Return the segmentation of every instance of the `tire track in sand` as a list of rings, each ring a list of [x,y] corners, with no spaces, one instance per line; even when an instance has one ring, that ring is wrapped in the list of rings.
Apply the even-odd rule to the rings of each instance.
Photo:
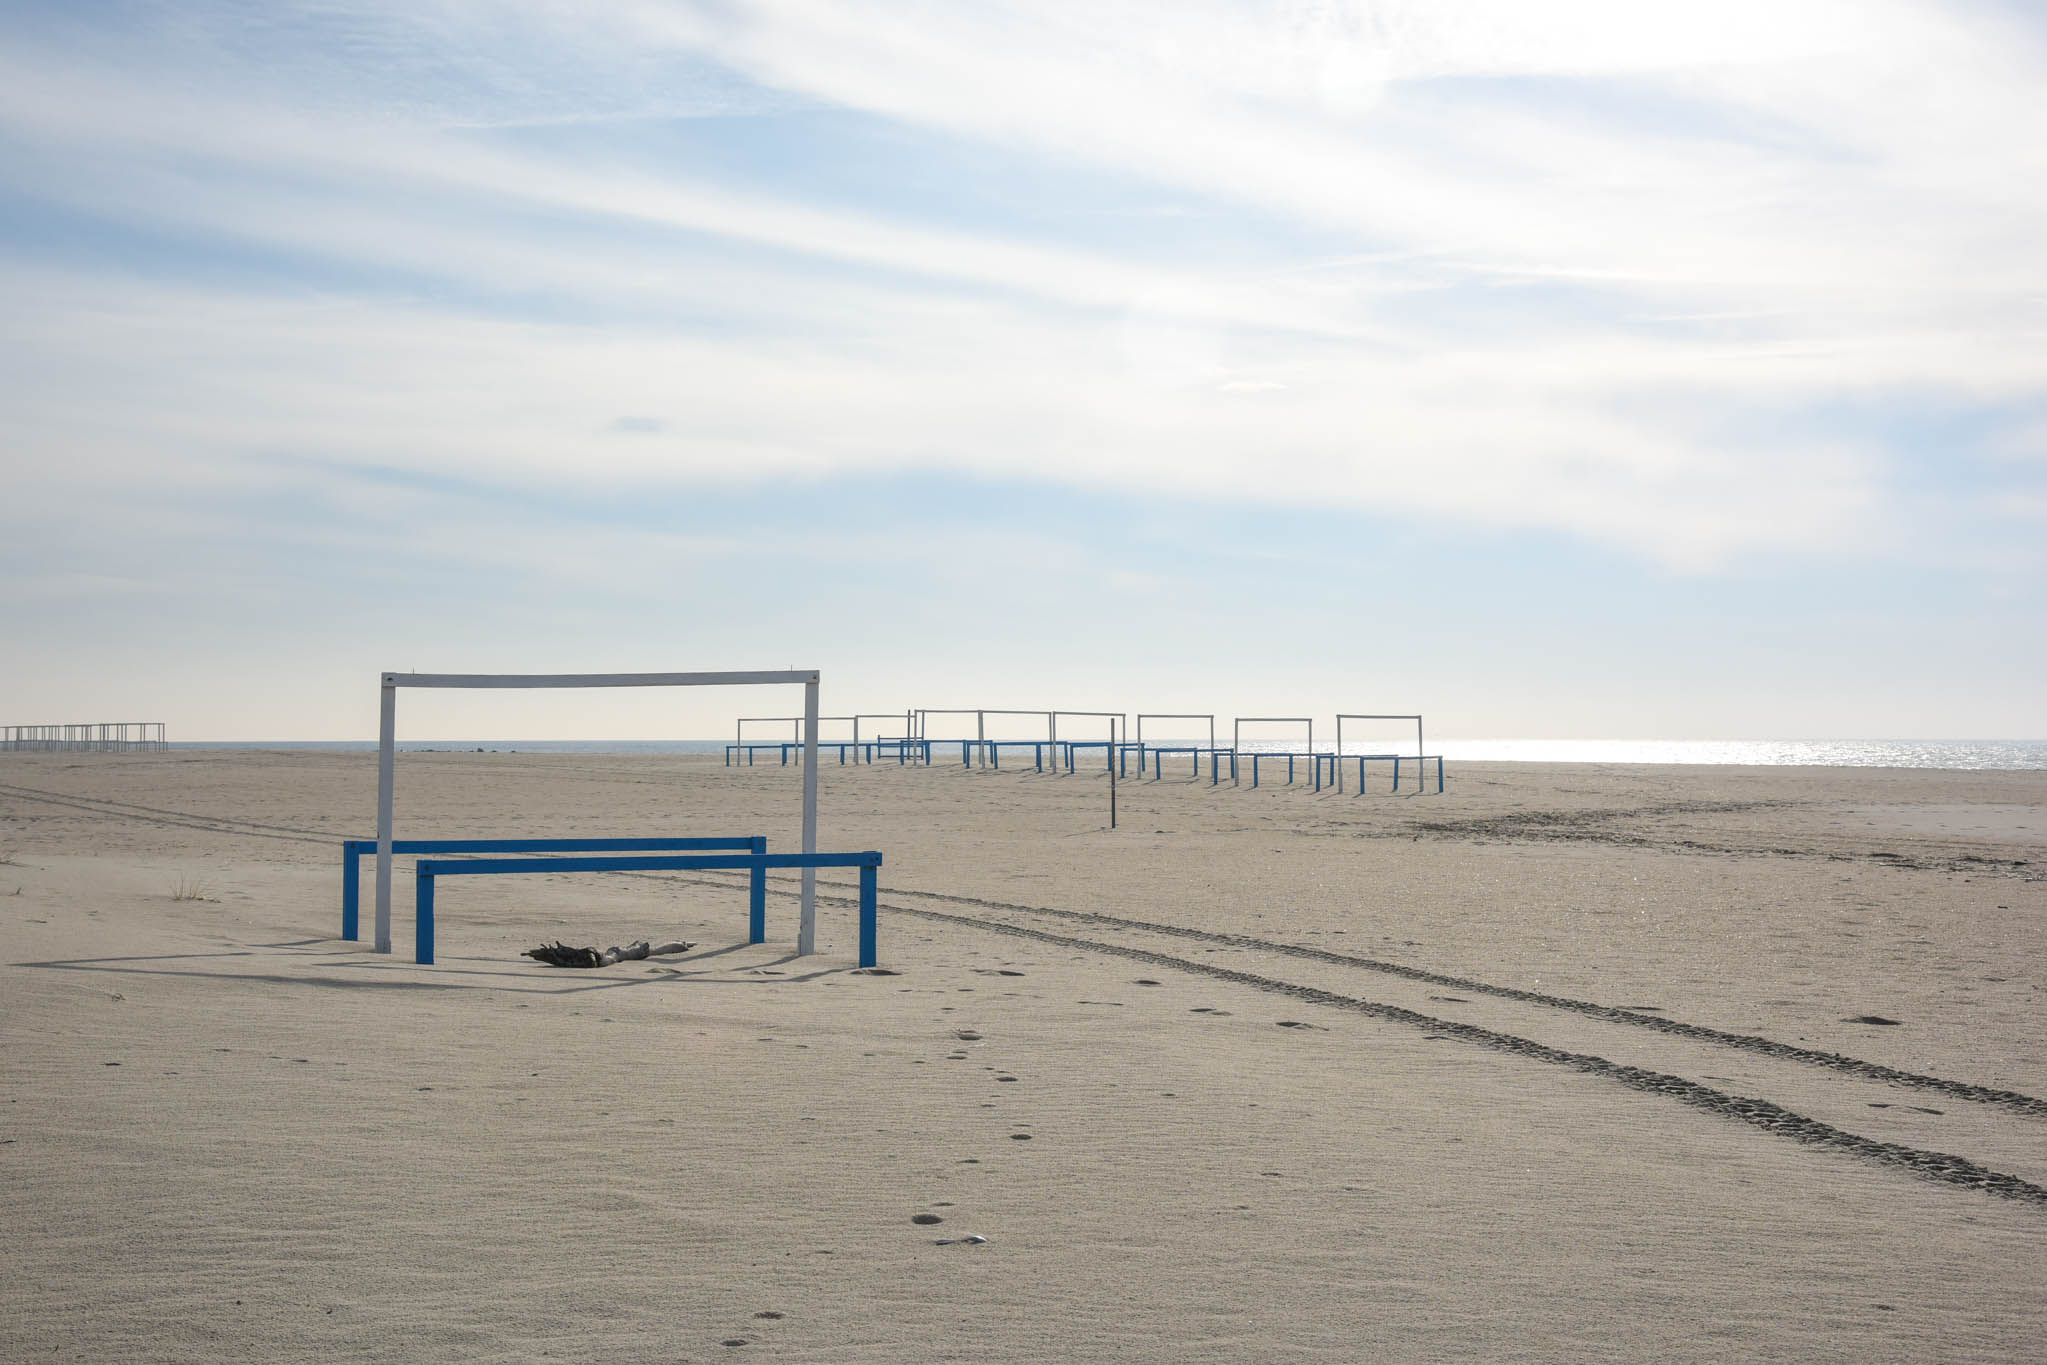
[[[1764,1099],[1735,1095],[1670,1073],[1616,1063],[1598,1055],[1553,1047],[1522,1036],[1429,1015],[1391,1004],[1136,947],[916,907],[885,905],[893,913],[1137,961],[1424,1030],[1431,1034],[1587,1074],[1741,1122],[1765,1132],[1809,1146],[1829,1148],[1934,1181],[1979,1191],[2047,1209],[2047,1187],[1985,1166],[1964,1156],[1872,1139],[1820,1121]],[[819,897],[843,905],[857,905],[855,899]]]

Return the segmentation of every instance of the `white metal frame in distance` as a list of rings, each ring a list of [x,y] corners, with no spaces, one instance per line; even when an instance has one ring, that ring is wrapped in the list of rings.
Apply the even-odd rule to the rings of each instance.
[[[817,757],[820,671],[811,670],[563,675],[503,674],[428,674],[385,672],[380,675],[380,725],[375,934],[375,952],[391,952],[390,910],[395,772],[396,693],[402,687],[478,690],[485,689],[522,689],[543,690],[598,687],[656,687],[802,685],[805,689],[803,722],[805,755],[802,802],[802,853],[817,853]],[[803,868],[797,955],[813,954],[815,935],[815,868]]]
[[[1140,762],[1140,777],[1142,777],[1146,750],[1143,730],[1144,720],[1183,719],[1205,719],[1208,723],[1209,735],[1208,750],[1213,758],[1216,749],[1215,718],[1214,713],[1138,713],[1135,718],[1136,725],[1134,742],[1139,752]],[[1196,766],[1198,776],[1198,756]]]
[[[1108,766],[1113,769],[1119,732],[1126,741],[1129,733],[1129,713],[1073,710],[1056,710],[1051,713],[1056,772],[1057,735],[1057,718],[1063,716],[1081,718],[1100,718],[1108,721],[1109,737],[1107,741]],[[1096,741],[1069,741],[1067,745],[1068,773],[1078,772],[1073,750],[1076,744],[1092,746]]]
[[[1337,780],[1336,787],[1339,794],[1344,791],[1341,767],[1343,752],[1343,723],[1344,719],[1361,720],[1413,720],[1416,725],[1418,774],[1422,762],[1426,756],[1423,738],[1423,716],[1419,714],[1386,714],[1336,713],[1336,726]],[[1363,755],[1360,757],[1377,757],[1377,755]]]
[[[954,739],[930,740],[926,718],[932,715],[961,715],[972,714],[977,717],[977,732],[974,741],[980,767],[987,767],[985,721],[987,715],[1035,716],[1044,717],[1048,728],[1048,743],[1053,743],[1056,732],[1053,712],[1044,709],[948,708],[913,708],[911,713],[915,718],[913,739],[938,743],[967,742],[964,736]]]
[[[1238,756],[1241,751],[1241,726],[1246,723],[1260,724],[1273,723],[1304,723],[1308,726],[1307,753],[1314,755],[1313,726],[1313,717],[1237,717],[1233,719],[1232,766],[1233,784],[1241,784],[1238,769]],[[1311,757],[1311,762],[1317,761]]]
[[[743,725],[750,723],[789,723],[793,726],[789,743],[801,742],[802,735],[801,726],[806,717],[800,716],[740,717],[736,721],[734,748],[740,748],[748,744],[743,735]],[[818,716],[819,723],[842,722],[852,722],[854,735],[844,743],[860,744],[858,720],[859,716],[850,715],[846,716]],[[822,739],[821,743],[839,744],[843,741]],[[766,743],[779,743],[784,741],[754,741],[755,744]]]
[[[791,742],[801,742],[801,725],[806,718],[801,716],[738,717],[735,732],[735,744],[744,744],[743,725],[750,723],[791,723],[792,729]],[[819,723],[849,721],[855,724],[853,740],[846,742],[858,742],[858,716],[818,716]]]

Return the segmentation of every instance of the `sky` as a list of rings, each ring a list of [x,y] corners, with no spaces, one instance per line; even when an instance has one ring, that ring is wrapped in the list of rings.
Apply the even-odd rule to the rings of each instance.
[[[0,724],[161,719],[174,739],[372,738],[378,673],[823,669],[826,713],[983,706],[1249,715],[1424,712],[1432,734],[1472,738],[2047,737],[2047,13],[2029,0],[1268,0],[931,0],[390,0],[14,1],[0,35]],[[715,738],[740,714],[786,714],[794,692],[407,694],[400,734],[421,738]]]

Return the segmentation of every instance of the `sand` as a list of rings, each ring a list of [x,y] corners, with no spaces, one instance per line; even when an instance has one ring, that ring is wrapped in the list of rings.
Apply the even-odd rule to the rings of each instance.
[[[373,834],[374,756],[191,751],[137,756],[0,755],[0,1079],[0,1360],[1096,1360],[2017,1361],[2047,1354],[2047,773],[1458,764],[1442,797],[1126,781],[1113,834],[1102,777],[825,766],[823,846],[882,850],[881,975],[854,972],[850,875],[826,873],[817,957],[795,959],[793,882],[776,881],[767,945],[746,946],[742,885],[727,874],[462,878],[439,887],[440,964],[410,962],[410,872],[399,875],[395,955],[338,939],[338,839]],[[690,758],[503,754],[403,755],[398,817],[405,836],[750,833],[796,847],[799,771]],[[518,953],[554,937],[601,947],[638,938],[695,940],[689,955],[580,972],[545,969]]]

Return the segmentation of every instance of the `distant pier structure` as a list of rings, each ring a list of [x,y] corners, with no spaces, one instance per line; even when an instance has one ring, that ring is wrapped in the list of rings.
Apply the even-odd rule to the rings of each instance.
[[[164,722],[112,722],[102,723],[0,726],[0,751],[93,752],[152,752],[168,750]]]

